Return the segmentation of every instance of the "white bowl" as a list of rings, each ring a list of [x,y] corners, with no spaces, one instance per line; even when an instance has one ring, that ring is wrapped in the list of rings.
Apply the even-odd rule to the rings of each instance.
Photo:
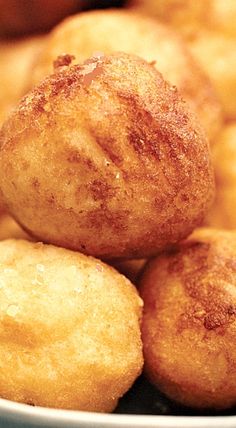
[[[52,428],[155,428],[236,428],[236,416],[195,417],[171,416],[154,416],[132,415],[106,414],[61,410],[51,409],[39,407],[33,407],[28,405],[17,403],[2,399],[0,399],[0,428],[29,428],[33,427]]]

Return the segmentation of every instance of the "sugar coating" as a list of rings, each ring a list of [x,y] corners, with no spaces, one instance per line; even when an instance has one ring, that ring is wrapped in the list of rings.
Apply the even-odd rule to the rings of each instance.
[[[38,243],[32,243],[21,240],[8,240],[0,242],[0,358],[1,362],[0,381],[0,396],[7,399],[41,406],[102,412],[113,410],[118,400],[130,387],[141,371],[143,362],[139,323],[141,318],[142,302],[133,286],[125,277],[96,259],[90,258],[78,253]]]

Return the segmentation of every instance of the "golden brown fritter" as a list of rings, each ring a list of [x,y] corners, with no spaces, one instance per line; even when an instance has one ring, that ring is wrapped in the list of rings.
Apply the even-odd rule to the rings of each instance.
[[[236,122],[232,122],[225,126],[218,139],[213,149],[213,162],[215,171],[216,183],[216,196],[215,201],[207,217],[207,224],[213,227],[231,229],[236,229],[236,213],[235,209],[236,205]]]
[[[51,28],[66,16],[75,11],[86,1],[78,0],[6,0],[0,0],[0,36],[13,36],[25,34],[33,32],[49,30]]]
[[[25,97],[2,128],[0,135],[0,185],[6,206],[15,219],[40,240],[103,258],[140,258],[149,256],[185,237],[201,222],[212,200],[214,184],[208,144],[197,122],[179,96],[176,89],[168,85],[154,67],[143,60],[125,53],[91,58],[82,65],[66,67],[44,80],[41,84]]]
[[[132,6],[140,8],[139,10],[170,24],[187,37],[191,37],[199,27],[203,27],[226,33],[232,35],[236,35],[236,28],[235,24],[236,20],[236,4],[235,0],[131,0],[127,2]]]
[[[214,89],[211,83],[205,74],[195,61],[183,41],[170,28],[147,17],[125,11],[113,10],[86,12],[67,19],[52,31],[40,56],[32,75],[32,86],[37,83],[53,71],[53,61],[60,55],[66,53],[74,55],[77,63],[85,60],[96,52],[102,52],[106,54],[116,51],[122,51],[140,56],[148,61],[156,63],[156,67],[163,75],[166,80],[177,86],[183,96],[196,111],[210,138],[212,140],[221,126],[221,108]]]
[[[0,95],[0,126],[11,110],[24,94],[26,89],[29,85],[29,82],[28,82],[33,65],[33,63],[44,43],[45,38],[43,36],[31,37],[23,39],[15,39],[7,41],[0,41],[0,88],[1,86]]]
[[[236,404],[236,350],[235,346],[236,336],[236,232],[230,232],[211,229],[199,229],[188,239],[179,244],[172,253],[162,255],[148,264],[141,281],[140,292],[144,302],[144,316],[142,330],[144,346],[145,370],[151,381],[171,398],[186,405],[201,408],[208,408],[223,409]]]
[[[235,50],[236,41],[236,37],[229,37],[224,34],[216,32],[211,32],[207,30],[203,30],[196,33],[189,43],[189,48],[194,56],[199,62],[214,84],[223,107],[224,116],[229,119],[236,119],[236,75],[235,71],[236,59],[236,48]]]
[[[1,361],[0,382],[0,396],[11,400],[39,406],[102,412],[112,411],[116,405],[118,400],[130,387],[141,371],[143,362],[141,337],[139,324],[141,315],[142,302],[132,284],[124,277],[98,260],[77,253],[47,245],[22,241],[7,240],[0,242],[0,357]]]

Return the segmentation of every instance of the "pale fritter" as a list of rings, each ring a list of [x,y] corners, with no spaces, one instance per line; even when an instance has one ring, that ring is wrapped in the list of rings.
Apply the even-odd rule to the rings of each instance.
[[[140,324],[142,302],[132,284],[124,277],[98,260],[77,253],[47,245],[22,241],[7,240],[0,242],[0,353],[1,366],[0,377],[0,397],[39,406],[102,412],[113,411],[119,398],[128,390],[142,369],[143,362]]]
[[[206,223],[210,226],[219,228],[236,229],[236,209],[235,211],[236,203],[236,122],[231,123],[227,124],[219,136],[213,150],[213,163],[215,171],[216,183],[216,196],[215,201],[207,217]]]
[[[229,119],[236,119],[236,75],[235,71],[236,61],[236,37],[229,37],[223,33],[216,32],[205,30],[199,30],[189,42],[189,48],[194,56],[199,62],[214,84],[223,107],[224,116]]]
[[[25,229],[41,240],[104,258],[141,258],[155,254],[189,234],[202,220],[213,198],[214,183],[208,144],[203,132],[174,87],[168,85],[154,67],[143,60],[125,53],[91,58],[82,65],[59,67],[57,73],[49,77],[24,98],[2,128],[0,135],[0,185],[7,208]]]
[[[57,56],[66,53],[70,54],[75,56],[75,62],[81,62],[96,52],[102,52],[106,54],[116,51],[122,51],[140,56],[146,60],[155,63],[156,67],[170,83],[176,85],[185,99],[190,103],[197,113],[211,140],[221,127],[221,107],[214,88],[206,75],[195,61],[187,47],[178,35],[165,25],[149,18],[126,11],[114,10],[105,11],[95,11],[83,13],[67,19],[56,27],[49,36],[44,49],[38,60],[32,75],[32,86],[37,83],[53,71],[53,63]]]
[[[142,278],[140,286],[141,297],[144,301],[144,314],[142,330],[142,335],[144,346],[145,370],[151,381],[172,399],[192,407],[222,409],[236,404],[236,350],[235,346],[236,336],[236,233],[211,229],[199,229],[187,240],[179,244],[174,251],[163,255],[151,261],[147,267]]]
[[[236,4],[235,0],[130,0],[126,3],[135,7],[138,7],[141,11],[156,17],[173,26],[186,37],[190,38],[200,26],[222,32],[231,35],[236,35],[236,28],[235,24],[236,20]]]
[[[36,37],[32,37],[21,39],[14,39],[0,42],[0,83],[1,87],[0,94],[0,126],[9,113],[19,101],[26,91],[29,86],[29,81],[34,62],[40,50],[43,46],[45,38],[41,35]]]

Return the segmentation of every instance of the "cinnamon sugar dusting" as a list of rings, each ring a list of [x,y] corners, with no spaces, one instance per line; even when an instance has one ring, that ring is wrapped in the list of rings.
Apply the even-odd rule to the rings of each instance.
[[[75,58],[75,56],[74,55],[66,54],[61,54],[63,55],[59,55],[55,61],[53,63],[53,67],[55,72],[58,68],[65,67],[69,66],[71,63]]]
[[[186,293],[193,302],[188,306],[182,315],[179,326],[181,330],[192,326],[197,320],[204,326],[206,330],[213,330],[225,327],[236,321],[236,307],[234,293],[229,292],[229,286],[235,287],[235,273],[234,266],[229,265],[229,260],[233,261],[231,253],[226,250],[221,255],[215,243],[208,242],[203,240],[195,241],[193,239],[182,243],[180,247],[181,251],[174,258],[175,262],[182,260],[181,265],[175,264],[175,272],[179,274]],[[227,239],[221,238],[223,244],[227,243]],[[173,256],[170,261],[173,265]],[[179,272],[176,268],[179,266]],[[188,261],[191,260],[191,265]]]

